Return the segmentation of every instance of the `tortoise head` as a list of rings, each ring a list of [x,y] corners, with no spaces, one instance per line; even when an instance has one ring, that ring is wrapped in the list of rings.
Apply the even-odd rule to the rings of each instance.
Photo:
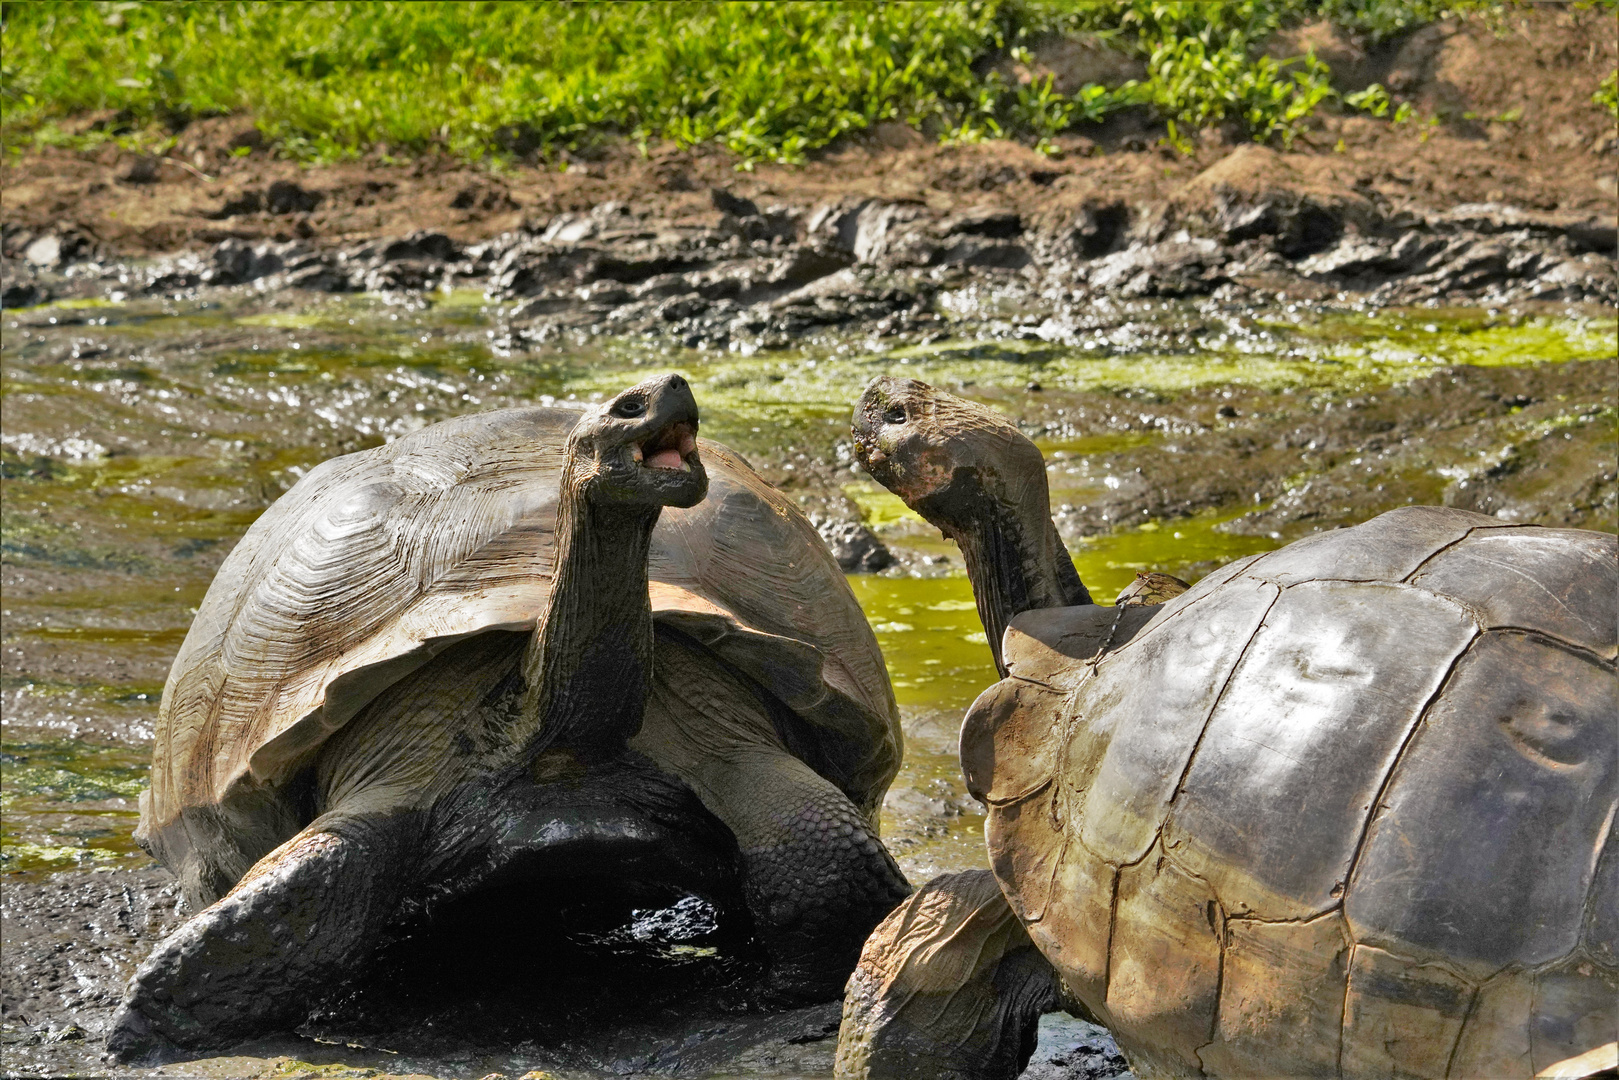
[[[687,380],[673,373],[647,379],[584,413],[568,436],[563,482],[577,496],[595,504],[654,507],[691,507],[704,499],[707,489],[707,477],[695,443],[700,420],[697,405]]]
[[[855,456],[872,476],[959,545],[994,659],[1004,677],[1000,637],[1013,616],[1029,609],[1091,603],[1051,519],[1045,465],[1039,449],[1010,423],[986,407],[952,396],[916,380],[880,377],[871,381],[856,405],[852,420]]]
[[[852,426],[856,459],[872,476],[931,522],[953,536],[986,494],[1008,507],[1019,507],[1027,501],[1042,519],[1048,514],[1044,463],[1040,450],[1011,423],[987,407],[958,398],[914,379],[877,377],[866,388],[853,411]]]

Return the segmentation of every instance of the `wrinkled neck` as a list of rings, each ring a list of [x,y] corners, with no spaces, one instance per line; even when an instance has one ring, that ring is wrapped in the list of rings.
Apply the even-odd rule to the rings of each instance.
[[[956,513],[937,518],[923,510],[960,549],[973,587],[978,612],[998,671],[1003,678],[1007,675],[1001,648],[1002,635],[1012,618],[1023,611],[1039,608],[1070,606],[1091,603],[1090,595],[1082,583],[1043,501],[1037,506],[1012,507],[974,484],[972,490],[956,492]],[[951,488],[962,487],[959,479]]]
[[[537,726],[531,754],[554,748],[571,749],[585,760],[598,760],[619,753],[640,728],[650,688],[653,635],[648,572],[651,538],[661,507],[596,505],[578,495],[565,479],[557,520],[557,560],[549,605],[523,663],[528,690],[523,711]]]

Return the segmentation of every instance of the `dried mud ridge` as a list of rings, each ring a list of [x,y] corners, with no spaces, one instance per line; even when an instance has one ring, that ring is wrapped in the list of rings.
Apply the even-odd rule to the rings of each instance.
[[[1232,301],[1340,298],[1388,305],[1439,300],[1497,304],[1534,300],[1619,303],[1618,231],[1609,217],[1527,210],[1498,203],[1467,204],[1443,212],[1394,211],[1352,193],[1318,194],[1263,180],[1276,155],[1254,146],[1239,149],[1195,179],[1184,197],[1154,206],[1086,198],[1027,212],[991,203],[948,215],[919,202],[844,196],[812,205],[758,204],[722,188],[711,189],[712,212],[657,218],[614,199],[465,246],[443,233],[425,231],[338,247],[300,239],[254,242],[230,236],[207,249],[143,261],[123,260],[76,227],[40,232],[6,224],[3,304],[15,308],[66,298],[188,294],[228,286],[337,292],[422,292],[461,288],[483,289],[490,299],[521,301],[511,321],[521,336],[540,339],[567,328],[667,336],[688,346],[783,347],[823,328],[945,335],[954,323],[1014,312],[1015,329],[1062,341],[1070,311],[1090,298],[1212,297]],[[218,214],[297,214],[319,206],[324,194],[283,180],[228,200]],[[996,304],[951,310],[940,298],[965,291],[996,297]]]

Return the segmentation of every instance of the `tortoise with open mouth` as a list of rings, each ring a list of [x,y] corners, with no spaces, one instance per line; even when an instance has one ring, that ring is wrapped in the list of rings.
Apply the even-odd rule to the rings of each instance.
[[[1001,680],[976,699],[962,723],[961,758],[968,789],[988,806],[986,832],[992,873],[964,873],[925,884],[875,932],[850,983],[838,1056],[842,1077],[1012,1077],[1029,1055],[1039,1012],[1064,1005],[1107,1024],[1139,1076],[1535,1077],[1611,1060],[1619,1021],[1619,731],[1619,543],[1611,533],[1526,526],[1445,507],[1406,507],[1224,566],[1183,591],[1175,580],[1140,583],[1158,604],[1093,605],[1051,521],[1040,451],[996,412],[910,379],[878,378],[854,409],[855,453],[867,471],[960,545]]]
[[[723,445],[698,441],[699,410],[684,378],[650,379],[585,412],[527,407],[459,418],[315,467],[253,525],[220,569],[169,672],[138,837],[173,872],[197,915],[158,945],[133,978],[107,1044],[122,1059],[212,1047],[292,1024],[363,967],[390,926],[486,888],[570,889],[586,880],[742,899],[770,963],[770,995],[816,999],[837,994],[869,929],[910,890],[878,837],[877,810],[902,753],[897,711],[876,641],[832,557],[802,514]]]

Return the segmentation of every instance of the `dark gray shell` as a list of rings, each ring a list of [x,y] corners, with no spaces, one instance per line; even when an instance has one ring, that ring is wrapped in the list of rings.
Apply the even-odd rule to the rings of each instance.
[[[159,848],[184,811],[244,822],[284,812],[275,793],[309,762],[320,745],[380,692],[452,643],[485,631],[530,629],[545,610],[552,575],[556,502],[565,438],[578,412],[524,407],[441,422],[385,446],[329,460],[314,468],[252,525],[216,575],[170,671],[160,710],[150,791],[142,798],[141,836]],[[787,704],[800,729],[785,733],[809,763],[872,815],[899,765],[902,741],[895,702],[875,638],[836,563],[804,516],[732,451],[704,439],[700,445],[709,479],[709,497],[690,510],[665,509],[654,534],[650,563],[654,620],[678,625]]]
[[[1605,533],[1522,527],[1445,508],[1407,508],[1222,568],[1161,608],[1059,608],[1019,616],[1003,643],[1011,675],[976,702],[962,734],[969,784],[991,802],[990,856],[1009,899],[1065,980],[1135,1053],[1136,1067],[1164,1074],[1526,1076],[1614,1039],[1619,1008],[1619,679],[1614,675],[1619,604],[1619,540]]]

